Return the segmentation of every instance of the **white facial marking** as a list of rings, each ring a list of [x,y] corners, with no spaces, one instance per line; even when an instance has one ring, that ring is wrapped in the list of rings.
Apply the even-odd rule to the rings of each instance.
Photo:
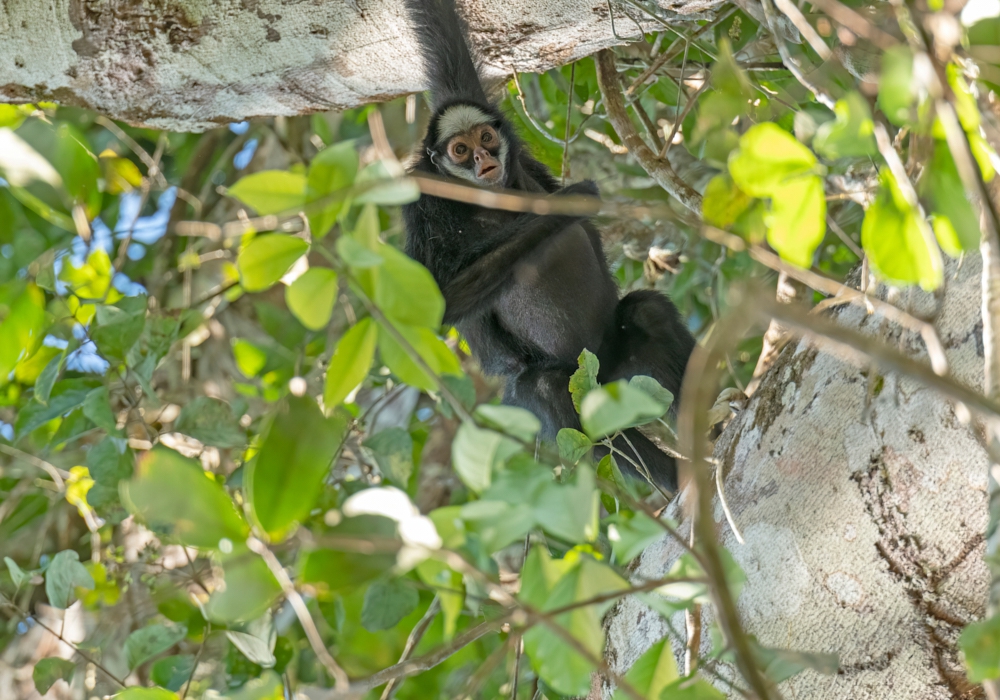
[[[438,123],[438,140],[446,140],[458,134],[465,133],[475,126],[481,124],[491,123],[491,118],[476,106],[460,104],[448,108],[441,116]]]

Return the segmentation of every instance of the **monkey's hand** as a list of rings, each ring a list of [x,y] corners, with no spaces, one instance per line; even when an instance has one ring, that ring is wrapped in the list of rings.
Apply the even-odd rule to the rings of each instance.
[[[577,195],[600,196],[599,190],[595,182],[591,180],[584,180],[559,189],[553,193],[557,195]]]

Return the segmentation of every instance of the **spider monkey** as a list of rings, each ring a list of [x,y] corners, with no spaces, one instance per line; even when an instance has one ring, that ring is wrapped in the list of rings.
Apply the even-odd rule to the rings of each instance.
[[[618,289],[609,270],[598,231],[585,216],[516,214],[424,195],[402,209],[407,232],[406,253],[432,271],[446,302],[444,321],[460,330],[485,373],[506,378],[503,402],[530,410],[541,420],[543,439],[553,439],[560,428],[581,428],[567,385],[583,348],[593,351],[600,360],[599,381],[603,383],[649,374],[677,396],[685,368],[695,342],[670,299],[653,290],[635,291],[619,300]],[[481,186],[537,193],[600,195],[592,180],[561,187],[547,168],[531,156],[497,106],[488,99],[453,0],[406,0],[406,7],[416,34],[430,88],[432,114],[419,158],[412,170],[459,178]],[[671,491],[677,488],[677,464],[634,428],[615,440],[614,447],[648,468],[654,480]],[[616,461],[636,477],[636,470],[624,459]]]

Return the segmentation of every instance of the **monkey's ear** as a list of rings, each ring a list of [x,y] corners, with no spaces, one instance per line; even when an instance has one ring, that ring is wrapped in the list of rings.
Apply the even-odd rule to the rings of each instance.
[[[426,152],[432,164],[436,167],[438,167],[435,158],[437,156],[437,152],[434,149],[428,148]]]

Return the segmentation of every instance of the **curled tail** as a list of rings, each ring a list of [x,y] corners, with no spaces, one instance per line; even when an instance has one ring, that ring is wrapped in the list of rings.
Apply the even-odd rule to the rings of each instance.
[[[488,103],[476,65],[467,42],[465,27],[457,12],[454,0],[405,0],[405,4],[417,38],[426,74],[430,83],[431,101],[434,108],[455,100],[464,100],[480,103]]]

